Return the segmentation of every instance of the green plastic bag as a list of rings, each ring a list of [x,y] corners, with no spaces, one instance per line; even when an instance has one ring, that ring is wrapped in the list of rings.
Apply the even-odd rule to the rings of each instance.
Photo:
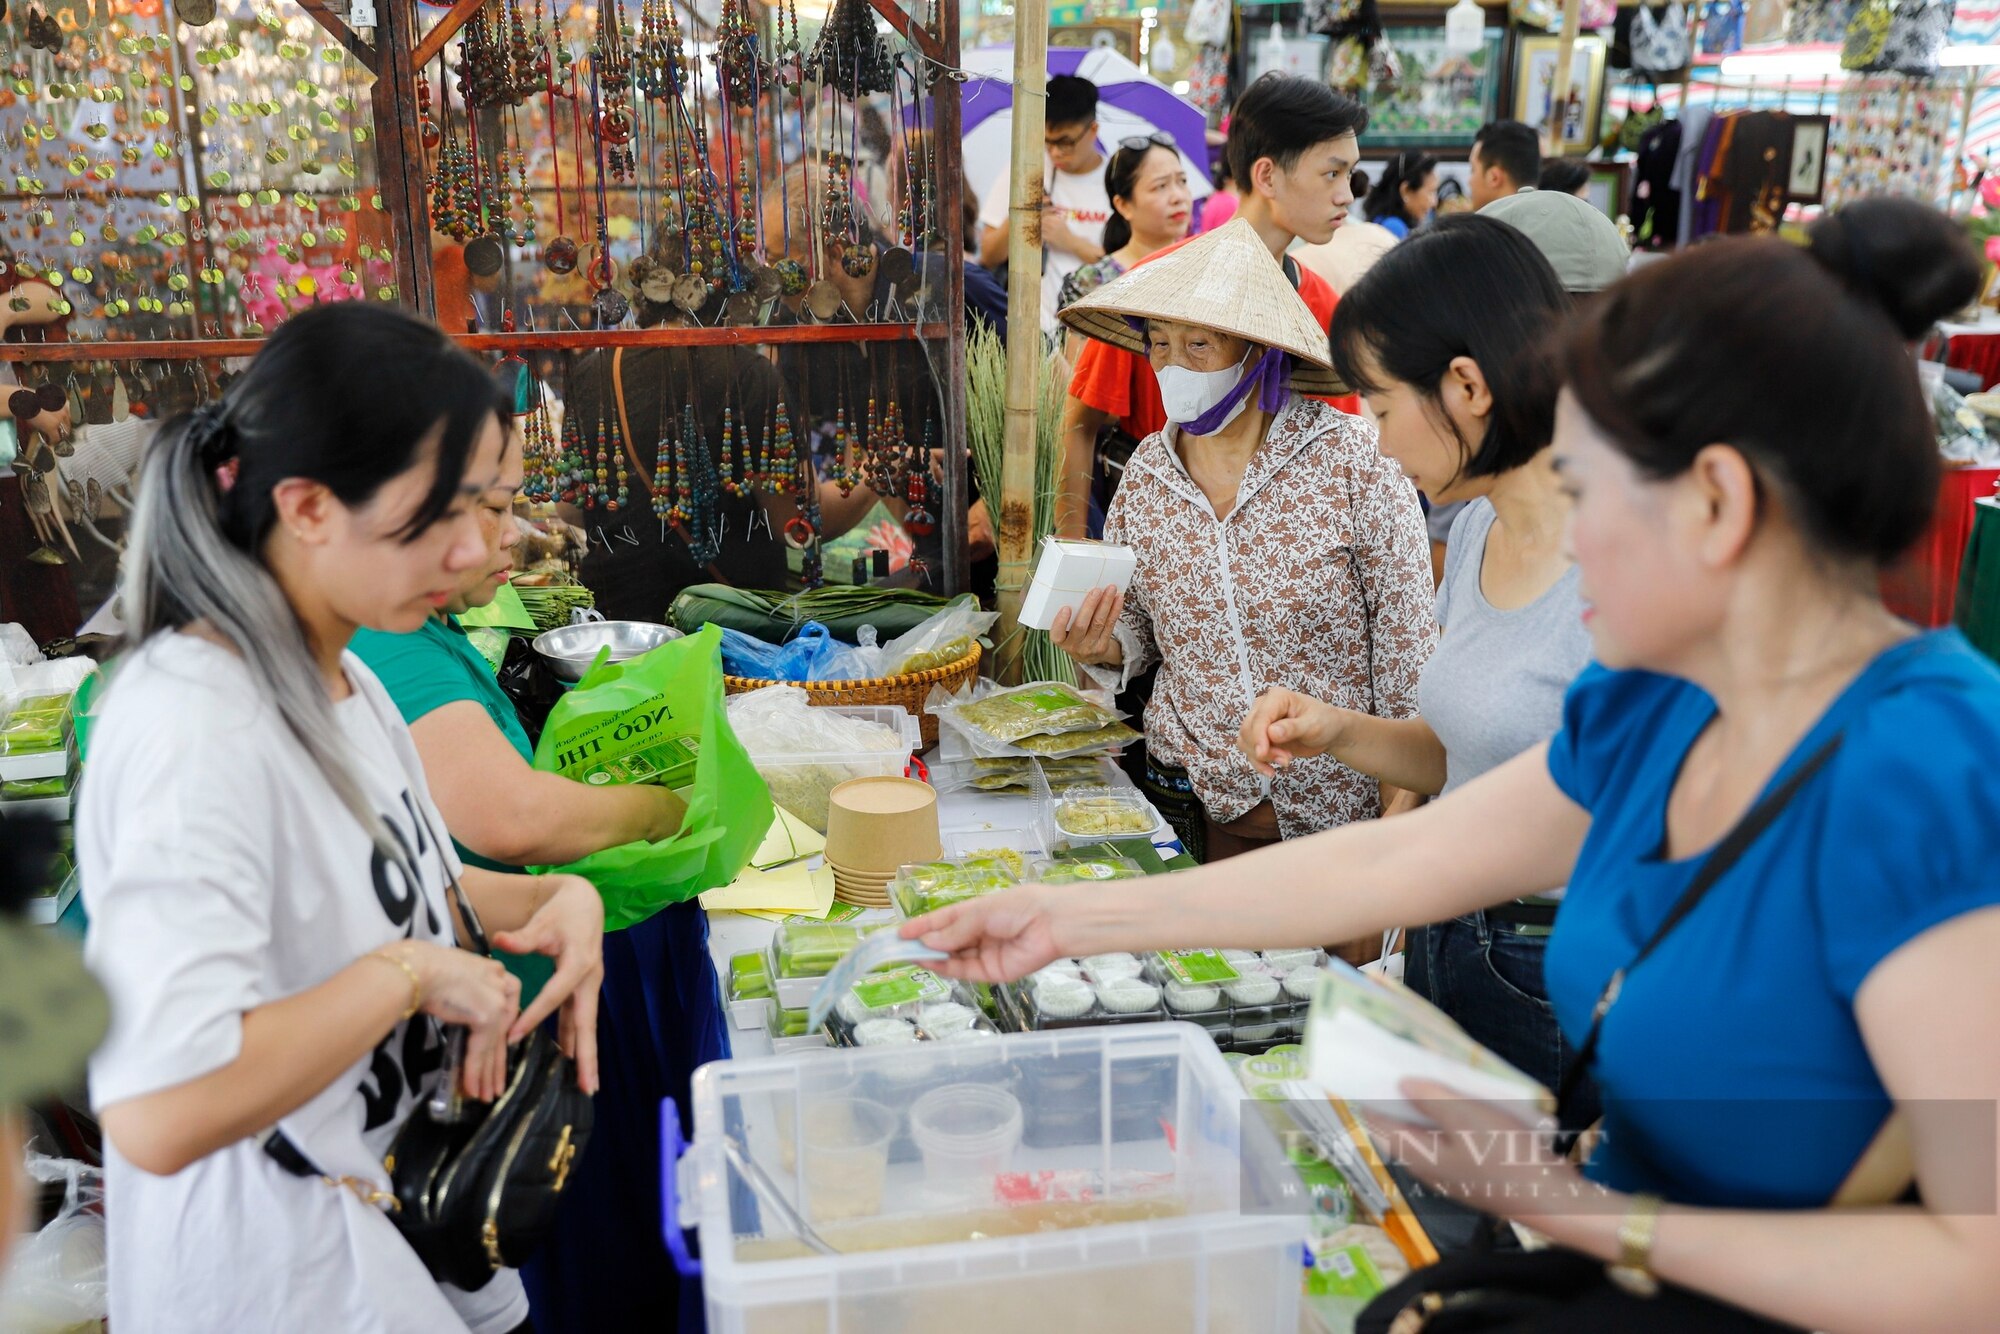
[[[607,930],[634,925],[667,906],[730,883],[747,864],[774,818],[769,790],[726,721],[718,628],[710,627],[621,663],[600,662],[552,709],[535,752],[535,767],[587,783],[656,781],[682,791],[688,807],[682,830],[659,843],[639,841],[608,849],[554,870],[588,877],[604,899]]]

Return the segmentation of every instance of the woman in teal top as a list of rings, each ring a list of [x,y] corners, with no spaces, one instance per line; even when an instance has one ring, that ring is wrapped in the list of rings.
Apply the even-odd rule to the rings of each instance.
[[[540,1254],[521,1268],[538,1334],[596,1334],[607,1329],[702,1328],[698,1285],[679,1283],[661,1240],[658,1109],[664,1096],[690,1107],[689,1080],[699,1065],[729,1056],[727,1030],[702,913],[692,902],[672,905],[644,922],[606,935],[598,1024],[600,1079],[593,1138],[570,1178],[558,1223]],[[420,630],[403,636],[362,632],[352,646],[381,680],[411,728],[436,805],[467,860],[485,866],[561,865],[623,842],[665,839],[679,827],[685,806],[671,791],[647,786],[593,787],[531,768],[533,749],[494,673],[455,617],[491,602],[509,574],[519,534],[512,510],[524,477],[518,432],[503,457],[499,483],[480,501],[490,560],[468,574],[457,598]],[[541,960],[510,960],[532,985]]]
[[[2000,1089],[2000,674],[1953,631],[1921,635],[1883,608],[1878,575],[1927,528],[1938,487],[1938,453],[1907,342],[1979,290],[1979,263],[1954,223],[1912,201],[1866,199],[1815,225],[1807,247],[1742,237],[1691,250],[1627,278],[1581,312],[1569,341],[1553,450],[1573,503],[1569,537],[1598,663],[1572,687],[1558,737],[1411,814],[1298,839],[1129,890],[1014,889],[905,924],[904,932],[953,953],[940,972],[998,981],[1062,957],[1120,949],[1300,945],[1460,914],[1568,883],[1547,956],[1547,987],[1566,1036],[1578,1043],[1608,994],[1596,1061],[1607,1136],[1583,1172],[1517,1136],[1513,1114],[1418,1080],[1401,1090],[1450,1134],[1420,1138],[1409,1168],[1469,1202],[1526,1223],[1637,1289],[1663,1279],[1788,1326],[1834,1332],[1990,1329],[2000,1305],[2000,1187],[1993,1111]],[[1803,775],[1790,800],[1652,954],[1633,966],[1714,849],[1763,799]],[[1535,1328],[1606,1329],[1584,1316]]]

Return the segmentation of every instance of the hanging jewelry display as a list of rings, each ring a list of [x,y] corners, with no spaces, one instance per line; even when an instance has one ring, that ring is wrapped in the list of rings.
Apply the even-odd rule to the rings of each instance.
[[[454,129],[451,121],[449,88],[441,54],[439,64],[439,119],[440,143],[432,186],[431,218],[434,229],[462,243],[476,233],[481,210],[473,157]]]
[[[546,393],[539,381],[531,376],[534,403],[523,422],[524,444],[524,493],[533,502],[552,502],[564,491],[564,477],[560,444],[555,438]]]
[[[630,33],[624,22],[621,0],[600,0],[597,15],[597,30],[592,52],[592,87],[594,122],[597,128],[600,177],[607,169],[612,179],[622,183],[631,181],[636,173],[631,143],[636,130],[630,97],[633,75]]]
[[[904,496],[907,506],[904,524],[910,533],[919,538],[927,536],[935,530],[936,522],[931,509],[939,493],[938,483],[931,470],[932,427],[927,419],[922,447],[912,447],[906,471]]]
[[[595,252],[585,272],[586,282],[594,289],[592,301],[598,329],[613,328],[624,322],[630,312],[629,300],[613,286],[617,270],[610,251],[609,218],[606,175],[606,155],[609,147],[601,135],[597,141],[597,162],[596,191],[597,207]],[[602,118],[597,71],[593,68],[591,92],[593,115]]]
[[[543,264],[546,269],[558,275],[567,275],[575,271],[580,258],[578,242],[566,233],[566,213],[562,190],[561,149],[557,131],[560,123],[559,99],[570,102],[573,122],[577,121],[576,110],[577,92],[567,53],[558,45],[559,62],[563,73],[569,74],[567,92],[552,65],[546,88],[549,111],[548,118],[555,197],[555,234],[543,249]],[[581,216],[581,196],[583,191],[581,133],[573,142],[574,182]]]
[[[804,58],[803,69],[806,78],[856,96],[891,92],[895,77],[895,65],[886,43],[877,30],[874,12],[865,0],[834,0],[814,47]]]
[[[566,412],[556,475],[560,485],[559,495],[563,502],[581,507],[589,502],[592,478],[586,466],[581,427],[575,414]]]
[[[705,565],[714,561],[720,553],[715,538],[719,490],[713,461],[696,419],[694,405],[690,402],[684,406],[679,451],[678,503],[689,531],[689,547],[697,565]]]
[[[735,421],[733,405],[725,405],[720,446],[720,487],[723,492],[733,497],[743,494],[743,487],[736,473],[735,461],[736,445]]]

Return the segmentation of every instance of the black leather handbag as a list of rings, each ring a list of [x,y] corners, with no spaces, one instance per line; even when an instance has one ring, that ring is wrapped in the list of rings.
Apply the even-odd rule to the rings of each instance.
[[[392,1217],[433,1276],[467,1290],[481,1289],[500,1268],[519,1268],[551,1230],[563,1190],[590,1137],[594,1113],[592,1098],[579,1087],[575,1064],[540,1027],[511,1050],[506,1088],[491,1105],[468,1101],[459,1096],[456,1056],[462,1048],[463,1031],[448,1034],[450,1058],[432,1097],[415,1109],[395,1138],[385,1162],[399,1206]],[[448,887],[473,948],[490,957],[492,952],[480,921],[447,863]]]
[[[1797,1328],[1664,1281],[1652,1296],[1640,1296],[1613,1281],[1602,1262],[1572,1251],[1553,1248],[1532,1252],[1469,1251],[1446,1256],[1436,1264],[1416,1270],[1375,1297],[1356,1319],[1355,1334],[1646,1334],[1698,1330],[1705,1334],[1805,1334]],[[1629,964],[1615,972],[1597,1002],[1588,1034],[1564,1072],[1558,1092],[1558,1115],[1572,1110],[1575,1094],[1593,1061],[1604,1017],[1616,1000],[1624,979],[1650,956],[1837,751],[1843,739],[1838,734],[1796,768],[1790,777],[1753,806],[1709,853],[1676,903]],[[1565,1129],[1579,1129],[1564,1115]]]
[[[264,1152],[291,1174],[357,1190],[366,1201],[383,1206],[434,1277],[471,1292],[485,1286],[502,1267],[519,1268],[552,1229],[563,1190],[589,1141],[595,1112],[592,1097],[579,1087],[575,1064],[540,1027],[510,1050],[507,1087],[491,1105],[462,1099],[457,1069],[465,1031],[456,1027],[445,1030],[447,1057],[430,1099],[418,1105],[398,1132],[385,1159],[394,1198],[326,1173],[279,1127],[264,1140]],[[473,949],[489,958],[493,953],[482,923],[463,890],[421,805],[412,804],[432,844],[439,847],[451,897]],[[415,866],[405,869],[409,884],[421,883]]]

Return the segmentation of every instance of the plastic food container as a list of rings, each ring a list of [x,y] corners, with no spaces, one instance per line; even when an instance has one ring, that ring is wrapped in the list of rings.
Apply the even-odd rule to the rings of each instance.
[[[767,956],[767,971],[774,995],[784,1006],[802,1009],[809,1004],[820,979],[860,943],[864,932],[859,926],[835,923],[786,921],[779,924],[772,938]]]
[[[765,1028],[774,1052],[779,1054],[826,1047],[828,1040],[824,1030],[810,1028],[808,1012],[802,1008],[786,1009],[778,999],[773,998],[762,1002],[765,1009]]]
[[[1298,1327],[1305,1217],[1301,1206],[1277,1203],[1297,1181],[1269,1124],[1242,1114],[1245,1098],[1227,1063],[1198,1028],[1159,1024],[1082,1033],[1013,1035],[968,1047],[946,1044],[711,1063],[694,1077],[696,1144],[663,1179],[669,1248],[683,1273],[701,1272],[708,1327],[716,1334],[786,1334],[835,1330],[949,1330],[953,1334],[1015,1334],[1043,1328],[1199,1334],[1292,1334]],[[1021,1138],[992,1179],[992,1193],[934,1189],[936,1164],[924,1154],[941,1107],[1002,1106],[964,1085],[996,1090],[1018,1106]],[[841,1110],[843,1098],[883,1107],[900,1122],[883,1162],[879,1203],[867,1191],[880,1158],[863,1157],[867,1114]],[[784,1219],[800,1216],[839,1254],[818,1254]],[[678,1116],[669,1108],[662,1120],[667,1164],[680,1152]],[[674,1224],[699,1231],[698,1260]],[[906,1101],[879,1096],[889,1073]],[[781,1210],[759,1195],[759,1179],[789,1207]],[[974,1182],[989,1162],[961,1157]],[[996,1154],[1009,1118],[1001,1116],[989,1144]],[[835,1210],[856,1209],[839,1218],[825,1215],[829,1178]]]
[[[765,954],[752,951],[731,956],[729,970],[729,1005],[733,1026],[744,1031],[764,1027],[767,1018],[768,1002],[773,996]]]
[[[57,754],[63,751],[70,737],[69,693],[55,693],[27,697],[14,701],[0,725],[0,753],[10,757]]]
[[[925,1171],[933,1187],[941,1185],[976,1198],[991,1198],[995,1179],[1007,1171],[1024,1132],[1021,1105],[1012,1093],[990,1085],[966,1083],[933,1088],[911,1105],[910,1134],[921,1155]]]
[[[1019,883],[1028,863],[1019,853],[1006,848],[988,856],[904,865],[889,885],[890,897],[898,913],[905,918],[919,916],[945,906]]]
[[[1059,836],[1073,844],[1149,835],[1158,826],[1159,818],[1153,807],[1135,791],[1100,786],[1073,790],[1054,803],[1054,826]]]
[[[827,833],[829,797],[833,788],[850,779],[881,776],[900,777],[907,773],[912,754],[922,746],[921,723],[903,707],[878,705],[826,706],[828,712],[886,727],[901,739],[897,746],[878,750],[828,751],[756,754],[751,762],[772,790],[774,799],[821,834]]]
[[[1144,877],[1146,871],[1135,861],[1120,854],[1074,856],[1067,859],[1038,862],[1031,871],[1029,878],[1036,884],[1089,884]]]

